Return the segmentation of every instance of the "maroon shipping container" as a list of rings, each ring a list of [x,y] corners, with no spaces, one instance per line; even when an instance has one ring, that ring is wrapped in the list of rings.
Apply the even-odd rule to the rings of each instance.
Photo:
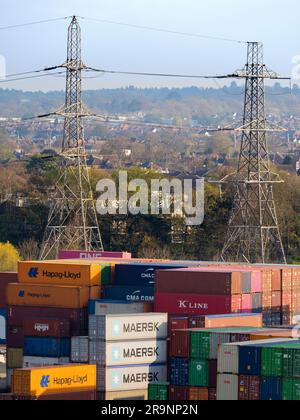
[[[18,278],[17,273],[11,273],[13,272],[6,273],[0,272],[0,308],[2,308],[6,307],[7,303],[7,298],[6,293],[7,285],[11,283],[16,283],[18,282]]]
[[[242,272],[236,271],[223,271],[217,268],[214,269],[200,268],[194,269],[162,270],[156,272],[156,292],[163,293],[178,293],[210,295],[222,295],[241,294],[242,286]]]
[[[23,348],[24,342],[24,338],[23,327],[21,326],[7,325],[6,337],[7,347],[10,348]]]
[[[239,379],[239,400],[244,401],[259,401],[260,399],[260,377],[252,376],[240,376]]]
[[[7,321],[9,326],[23,325],[23,319],[34,318],[44,318],[65,319],[70,321],[71,331],[71,336],[78,336],[87,335],[88,327],[88,317],[86,309],[71,309],[57,308],[35,307],[26,307],[8,306]]]
[[[282,295],[280,291],[274,291],[276,292],[272,292],[272,311],[275,312],[279,312],[281,311],[282,303]]]
[[[189,325],[189,318],[187,317],[169,316],[168,328],[170,337],[171,332],[175,330],[187,329],[190,328]]]
[[[216,401],[217,399],[217,389],[215,388],[210,388],[209,391],[209,401]]]
[[[96,400],[96,392],[94,391],[83,391],[81,392],[66,393],[54,394],[45,394],[38,397],[14,396],[14,400],[21,400],[25,401],[27,400],[56,401],[92,401]]]
[[[218,376],[217,369],[217,360],[208,360],[209,370],[209,388],[217,388],[217,374]]]
[[[190,354],[190,332],[188,331],[174,331],[171,333],[171,337],[170,348],[169,353],[170,357],[180,357],[189,358]]]
[[[204,329],[205,327],[205,317],[203,316],[194,316],[189,318],[189,327],[187,328],[192,329],[190,328]]]
[[[70,321],[62,319],[38,318],[26,318],[23,323],[23,330],[24,336],[37,337],[45,337],[62,338],[66,338],[71,337],[70,326]]]
[[[172,401],[188,401],[189,395],[189,387],[174,386],[170,386],[169,393],[169,400]]]
[[[241,296],[206,295],[169,294],[165,293],[155,293],[155,312],[164,312],[179,315],[203,315],[226,314],[240,312],[241,308]]]

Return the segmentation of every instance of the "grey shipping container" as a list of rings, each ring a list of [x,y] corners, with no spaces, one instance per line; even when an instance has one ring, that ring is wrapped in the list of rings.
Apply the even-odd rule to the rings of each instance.
[[[88,363],[89,359],[89,341],[88,337],[72,337],[71,342],[71,361],[74,363]]]
[[[93,316],[89,316],[89,338],[92,339],[110,341],[137,340],[144,339],[166,339],[168,335],[168,315],[163,313],[150,313],[146,314],[142,313],[140,314]]]
[[[89,315],[101,315],[122,314],[126,314],[141,313],[145,312],[145,302],[130,302],[119,300],[111,300],[101,299],[99,300],[90,300],[88,308]]]
[[[149,340],[143,341],[139,340],[133,341],[115,342],[108,342],[91,340],[89,347],[89,363],[105,366],[120,366],[146,364],[161,364],[167,362],[167,340]]]

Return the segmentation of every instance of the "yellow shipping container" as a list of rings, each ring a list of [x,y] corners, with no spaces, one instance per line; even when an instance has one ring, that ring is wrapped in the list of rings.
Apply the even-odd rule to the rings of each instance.
[[[42,395],[64,393],[88,391],[92,391],[96,390],[96,365],[67,365],[63,366],[59,366],[44,368],[22,369],[18,369],[14,371],[12,383],[12,391],[14,395],[21,396],[25,396],[38,397]]]
[[[27,284],[13,283],[8,285],[7,290],[7,304],[11,306],[22,306],[47,307],[78,309],[86,307],[90,298],[99,294],[99,287],[60,286],[42,285]]]
[[[62,263],[58,261],[45,262],[37,261],[33,261],[31,262],[19,262],[18,267],[18,278],[20,283],[61,285],[72,286],[101,286],[101,268],[98,264],[80,263]]]

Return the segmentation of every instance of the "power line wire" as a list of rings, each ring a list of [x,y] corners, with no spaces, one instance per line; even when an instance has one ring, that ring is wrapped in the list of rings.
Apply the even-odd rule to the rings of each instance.
[[[56,18],[45,20],[43,20],[31,22],[19,24],[6,26],[0,26],[0,30],[4,30],[18,28],[23,27],[36,25],[40,24],[47,23],[64,20],[71,18],[71,16],[68,16],[64,17]]]
[[[229,42],[241,44],[247,44],[247,42],[245,41],[228,38],[201,34],[184,32],[180,31],[170,30],[148,26],[139,25],[135,24],[131,24],[123,22],[101,19],[79,16],[80,19],[92,21],[107,24],[129,27],[137,29],[142,29],[157,32],[167,33],[172,34],[184,36],[194,37],[213,40]]]
[[[15,81],[27,80],[32,79],[39,78],[47,76],[51,76],[55,75],[64,74],[64,72],[62,71],[58,72],[52,73],[47,73],[39,75],[22,77],[18,78],[6,79],[0,80],[0,83],[7,83]]]

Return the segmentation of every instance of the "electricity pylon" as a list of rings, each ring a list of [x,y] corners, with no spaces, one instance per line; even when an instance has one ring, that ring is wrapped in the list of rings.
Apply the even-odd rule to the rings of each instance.
[[[246,67],[242,72],[238,72],[238,76],[245,79],[245,97],[243,126],[238,129],[242,134],[241,147],[237,171],[229,182],[234,183],[235,193],[232,214],[229,222],[228,235],[221,257],[223,261],[258,263],[278,262],[287,263],[278,223],[273,188],[276,183],[282,182],[277,174],[272,172],[269,157],[269,150],[266,132],[279,131],[266,122],[265,111],[265,79],[278,79],[279,77],[276,73],[269,71],[264,64],[263,55],[263,44],[251,41],[248,45],[248,57]]]
[[[55,257],[60,249],[64,249],[103,250],[103,245],[91,186],[89,169],[87,165],[87,157],[85,149],[83,118],[89,115],[89,111],[84,108],[82,101],[82,72],[86,67],[81,60],[81,30],[76,17],[73,18],[68,31],[68,40],[67,61],[63,66],[66,70],[66,94],[65,107],[55,114],[64,117],[64,129],[59,178],[56,184],[53,200],[43,241],[40,257],[43,260]]]

